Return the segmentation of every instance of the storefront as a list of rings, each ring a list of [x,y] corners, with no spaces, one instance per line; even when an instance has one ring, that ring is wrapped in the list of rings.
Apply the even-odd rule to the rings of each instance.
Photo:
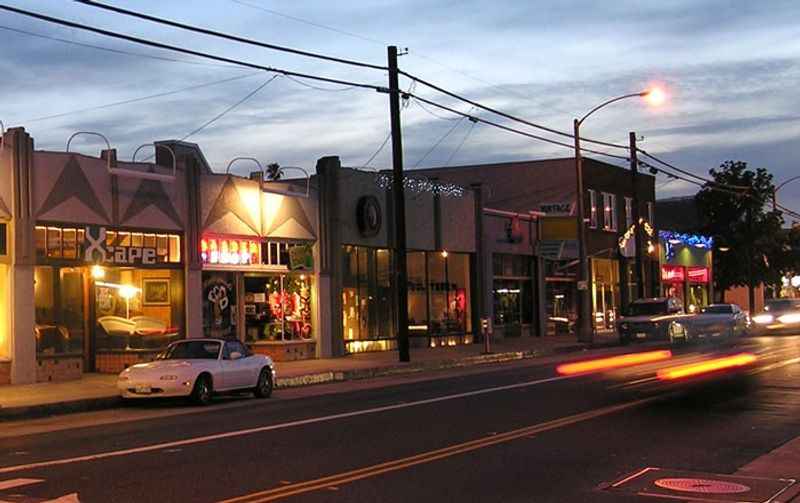
[[[315,354],[315,335],[313,319],[313,261],[312,244],[307,242],[275,240],[259,241],[251,238],[205,235],[201,241],[201,255],[203,263],[203,335],[210,337],[236,338],[247,343],[254,351],[271,355],[277,359],[284,360],[313,358]]]
[[[530,334],[532,325],[534,321],[534,289],[535,283],[532,276],[532,257],[528,255],[519,255],[499,253],[494,253],[492,265],[493,273],[493,308],[495,333],[499,332],[506,337],[512,337]]]
[[[117,372],[134,363],[150,360],[168,344],[184,336],[184,276],[181,256],[182,236],[174,233],[149,230],[110,228],[94,225],[79,226],[40,222],[35,228],[36,265],[34,271],[34,295],[36,352],[41,374],[54,378],[61,374],[77,371]]]
[[[708,305],[713,297],[712,286],[712,257],[713,241],[711,237],[693,234],[686,234],[669,231],[659,231],[659,241],[661,261],[661,291],[664,296],[680,298],[688,312],[695,312]]]
[[[619,280],[619,262],[613,259],[591,258],[592,287],[592,309],[594,325],[597,330],[615,329],[615,322],[620,305]]]

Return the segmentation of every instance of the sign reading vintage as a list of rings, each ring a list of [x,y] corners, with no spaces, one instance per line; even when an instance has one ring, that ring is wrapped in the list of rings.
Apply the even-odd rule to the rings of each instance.
[[[107,231],[105,227],[93,226],[86,226],[85,231],[84,243],[83,245],[85,262],[90,263],[112,264],[117,265],[153,265],[157,263],[157,251],[155,247],[109,245],[107,241]]]

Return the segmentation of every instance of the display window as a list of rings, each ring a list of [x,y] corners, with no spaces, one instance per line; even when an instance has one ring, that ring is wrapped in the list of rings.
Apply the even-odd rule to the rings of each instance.
[[[613,329],[619,307],[619,266],[617,260],[593,258],[592,261],[592,274],[593,278],[592,287],[593,315],[595,326],[599,329]]]
[[[495,253],[493,257],[493,270],[494,278],[493,287],[494,325],[503,327],[504,336],[518,336],[522,334],[522,325],[531,325],[533,316],[533,294],[530,261],[532,257],[523,255],[501,254]]]
[[[204,271],[202,276],[203,282],[203,331],[205,337],[218,338],[237,338],[237,319],[238,315],[237,302],[236,273],[219,271]]]
[[[350,352],[372,349],[389,349],[390,343],[379,343],[373,344],[361,343],[357,341],[385,341],[394,337],[393,320],[395,311],[391,281],[392,254],[389,250],[350,246],[344,246],[343,251],[343,325],[345,342]],[[413,290],[409,273],[409,293]],[[426,305],[422,304],[423,313]],[[419,322],[415,320],[411,325]]]
[[[253,275],[247,274],[244,278],[245,337],[247,342],[268,341],[302,341],[313,340],[314,336],[312,321],[311,278],[304,274],[283,274]]]

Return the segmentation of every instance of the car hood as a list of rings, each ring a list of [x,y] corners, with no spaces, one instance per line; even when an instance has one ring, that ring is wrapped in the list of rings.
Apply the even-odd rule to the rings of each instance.
[[[670,320],[678,318],[682,318],[687,317],[692,315],[678,314],[659,314],[655,315],[649,315],[627,316],[619,318],[619,323],[651,323]]]
[[[131,372],[141,371],[158,371],[175,370],[192,368],[199,365],[200,360],[194,362],[191,360],[158,360],[150,362],[135,364],[128,368]],[[209,362],[213,362],[213,360],[209,360]]]

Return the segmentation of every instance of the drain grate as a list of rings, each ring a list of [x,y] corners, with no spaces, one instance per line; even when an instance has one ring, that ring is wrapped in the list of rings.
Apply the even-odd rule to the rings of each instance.
[[[796,480],[762,478],[720,474],[702,473],[647,467],[604,487],[608,491],[632,493],[641,496],[647,496],[712,503],[736,502],[741,503],[757,503],[772,502],[778,496],[795,484]]]
[[[733,494],[742,493],[750,491],[750,487],[745,485],[733,482],[712,479],[690,478],[662,478],[654,481],[654,484],[658,487],[675,491],[708,494]]]

